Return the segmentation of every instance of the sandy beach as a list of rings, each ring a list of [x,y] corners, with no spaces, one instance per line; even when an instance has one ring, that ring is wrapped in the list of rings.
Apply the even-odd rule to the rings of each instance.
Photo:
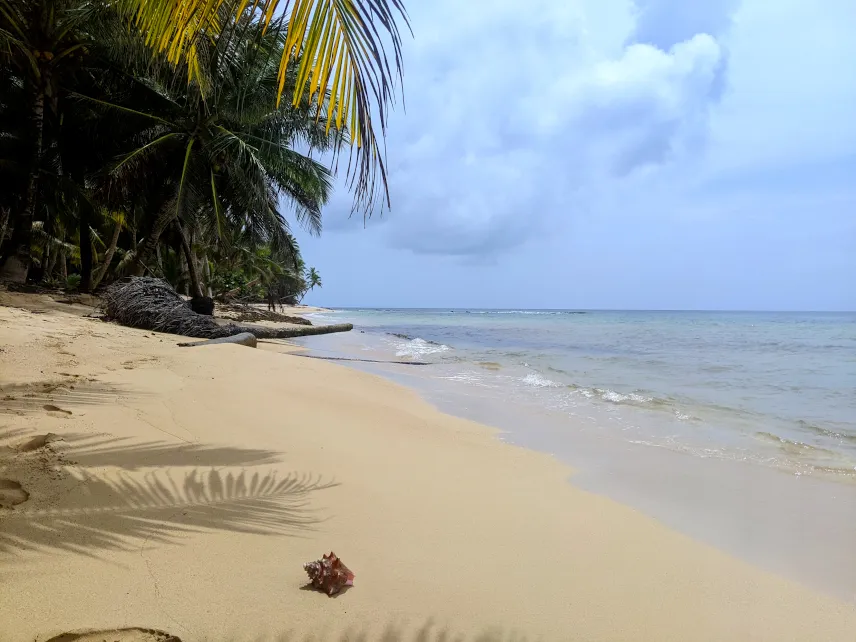
[[[705,641],[847,641],[856,632],[856,607],[812,591],[689,538],[624,505],[574,487],[570,470],[548,456],[502,443],[491,428],[440,413],[406,388],[334,363],[304,358],[284,343],[260,343],[258,350],[232,345],[178,348],[179,337],[119,327],[85,317],[86,307],[52,302],[46,296],[2,294],[0,313],[0,481],[6,507],[0,509],[0,641],[45,641],[70,630],[139,628],[164,630],[187,642],[207,640],[447,640],[473,636],[489,639]],[[308,589],[302,564],[334,550],[356,574],[355,586],[334,599]],[[129,640],[131,634],[116,632],[96,639]]]

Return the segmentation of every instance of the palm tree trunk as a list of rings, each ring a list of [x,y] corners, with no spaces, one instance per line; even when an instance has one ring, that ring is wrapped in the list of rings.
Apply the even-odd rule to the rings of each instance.
[[[209,262],[206,255],[202,256],[202,261],[204,278],[206,286],[206,294],[209,298],[213,296],[213,291],[211,285],[211,275]]]
[[[32,232],[32,225],[36,206],[39,183],[39,173],[44,131],[44,107],[45,95],[43,90],[39,87],[34,98],[31,111],[31,115],[34,133],[31,163],[28,177],[24,208],[19,213],[15,221],[7,255],[0,258],[0,278],[17,283],[25,283],[30,264],[30,251]]]
[[[171,210],[168,206],[165,206],[158,215],[154,223],[150,233],[138,246],[133,260],[129,268],[129,274],[136,276],[141,276],[145,273],[147,261],[155,251],[161,236],[167,227],[175,217],[175,212]]]
[[[98,270],[93,279],[91,285],[91,289],[94,291],[98,286],[106,274],[112,261],[114,255],[117,248],[118,241],[122,227],[121,223],[117,222],[114,228],[110,243],[106,252],[103,263]]]
[[[63,248],[59,253],[59,260],[60,276],[64,284],[68,280],[67,263],[66,251]]]
[[[190,281],[190,296],[196,298],[200,298],[204,296],[201,288],[198,269],[191,245],[187,237],[184,229],[180,222],[176,222],[176,227],[179,233],[180,240],[186,258]]]
[[[10,209],[3,209],[0,213],[0,246],[2,246],[6,234],[8,223],[10,216]]]
[[[92,241],[90,237],[90,210],[85,204],[79,208],[79,243],[81,267],[81,280],[79,288],[80,292],[89,292],[91,287],[93,260],[93,256]]]
[[[43,280],[47,281],[51,281],[53,271],[57,261],[57,251],[50,251],[50,246],[48,246],[48,257],[43,274]]]

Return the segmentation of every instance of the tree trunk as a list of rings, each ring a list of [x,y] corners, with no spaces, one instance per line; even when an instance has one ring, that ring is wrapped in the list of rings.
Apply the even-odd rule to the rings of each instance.
[[[67,259],[65,249],[61,249],[59,253],[59,260],[60,276],[64,284],[68,279],[67,264]]]
[[[43,280],[48,281],[52,281],[52,275],[57,259],[57,251],[49,251],[49,254],[46,266],[45,267],[43,275]],[[50,246],[48,246],[48,250],[50,250]]]
[[[155,251],[160,238],[167,226],[172,222],[175,217],[175,212],[165,206],[159,214],[154,223],[150,233],[138,246],[133,260],[129,268],[129,273],[134,276],[141,276],[145,273],[147,261]]]
[[[203,271],[205,281],[206,285],[206,294],[209,298],[213,297],[213,292],[211,284],[211,275],[209,262],[206,255],[202,257]]]
[[[192,248],[181,223],[177,221],[176,225],[179,235],[186,260],[190,279],[190,296],[194,298],[200,298],[204,296],[201,288],[198,269]]]
[[[8,223],[10,216],[10,209],[3,209],[0,213],[0,246],[2,246],[5,239]]]
[[[39,183],[39,175],[44,129],[44,107],[45,95],[43,90],[39,87],[33,101],[31,114],[34,131],[34,139],[26,192],[24,207],[16,217],[7,255],[0,258],[0,278],[17,283],[25,283],[30,264],[30,251],[32,232],[32,225],[36,207]]]
[[[87,205],[83,204],[79,209],[78,213],[79,223],[79,243],[81,267],[81,280],[79,288],[80,292],[89,292],[91,288],[93,256],[92,242],[90,236],[90,211]]]
[[[115,226],[111,240],[105,255],[103,263],[98,270],[91,284],[91,289],[95,291],[106,274],[111,263],[117,247],[119,237],[121,232],[122,226],[118,221]]]

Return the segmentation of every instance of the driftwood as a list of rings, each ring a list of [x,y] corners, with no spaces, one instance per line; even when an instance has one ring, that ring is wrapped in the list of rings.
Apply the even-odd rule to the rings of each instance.
[[[278,339],[343,332],[349,331],[353,329],[353,324],[333,324],[321,326],[303,326],[288,328],[271,328],[259,326],[242,326],[245,331],[253,334],[259,339]]]
[[[257,339],[252,333],[241,333],[232,336],[213,339],[205,340],[199,342],[183,343],[178,344],[179,347],[190,347],[217,344],[232,344],[241,345],[254,348],[257,347]]]
[[[132,277],[126,281],[116,282],[106,289],[102,298],[102,306],[106,319],[126,326],[196,338],[213,339],[228,337],[243,333],[251,333],[257,338],[287,338],[305,335],[347,331],[352,329],[351,323],[331,326],[311,326],[288,328],[267,328],[259,326],[245,326],[234,324],[220,325],[212,317],[198,314],[163,280],[149,277]]]

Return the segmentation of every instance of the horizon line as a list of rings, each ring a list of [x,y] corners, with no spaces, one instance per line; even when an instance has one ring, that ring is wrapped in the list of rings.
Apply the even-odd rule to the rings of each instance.
[[[304,304],[310,307],[319,307],[331,309],[352,310],[364,309],[369,310],[430,310],[465,311],[469,310],[478,311],[538,311],[561,312],[688,312],[729,313],[793,313],[848,314],[856,313],[856,309],[850,310],[823,310],[767,309],[690,309],[668,308],[537,308],[515,307],[500,308],[486,307],[465,307],[443,306],[428,307],[410,306],[339,306],[318,304],[314,305]]]

